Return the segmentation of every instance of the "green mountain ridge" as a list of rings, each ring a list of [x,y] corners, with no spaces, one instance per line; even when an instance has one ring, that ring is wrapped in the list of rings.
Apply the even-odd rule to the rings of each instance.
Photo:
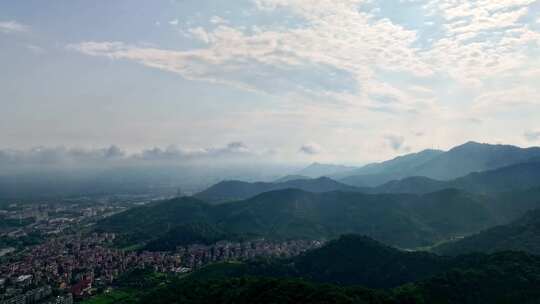
[[[355,187],[341,183],[326,177],[320,177],[315,179],[297,179],[274,183],[260,182],[253,183],[238,181],[223,181],[201,192],[194,195],[197,198],[208,202],[212,202],[216,203],[250,198],[265,192],[288,189],[292,188],[316,193],[320,192],[341,191],[359,192],[362,190]]]
[[[490,253],[507,250],[524,251],[534,254],[540,255],[540,211],[539,209],[528,212],[522,217],[509,224],[495,227],[482,231],[477,234],[468,237],[454,242],[446,243],[434,248],[434,252],[442,254],[455,255],[476,252],[485,252]]]
[[[366,187],[360,188],[349,186],[326,177],[315,179],[291,180],[280,183],[251,183],[236,181],[228,181],[219,183],[196,195],[200,199],[215,203],[249,198],[265,192],[291,188],[299,189],[310,192],[322,192],[337,191],[360,192],[373,194],[392,193],[401,193],[424,194],[452,188],[474,193],[491,194],[518,190],[522,190],[540,185],[540,160],[534,160],[528,162],[520,163],[492,170],[471,173],[462,177],[447,181],[436,180],[421,176],[413,176],[398,180],[394,180],[373,188]]]
[[[348,172],[344,175],[329,176],[335,178],[339,181],[356,187],[376,187],[388,182],[414,176],[421,176],[436,180],[452,180],[476,172],[491,170],[513,165],[535,159],[540,157],[540,147],[524,148],[507,145],[498,145],[482,144],[474,142],[469,142],[453,148],[446,152],[435,150],[426,150],[415,154],[411,154],[385,162],[365,166],[359,169]]]
[[[440,303],[455,304],[500,303],[538,303],[540,279],[540,258],[520,252],[503,252],[492,254],[475,254],[451,258],[416,252],[404,252],[358,235],[347,235],[295,258],[284,260],[280,259],[211,265],[191,275],[155,289],[142,297],[140,303],[334,303]]]
[[[395,180],[374,188],[363,190],[370,193],[412,193],[421,194],[439,191],[444,189],[453,188],[476,193],[490,193],[507,192],[515,190],[523,190],[534,187],[540,186],[540,161],[537,160],[516,164],[492,170],[471,173],[465,176],[449,181],[441,181],[419,176],[410,177],[399,180]]]
[[[230,234],[228,234],[205,222],[196,222],[179,225],[173,228],[158,238],[148,243],[144,248],[145,250],[152,251],[174,251],[177,247],[190,245],[191,244],[199,244],[210,245],[222,240],[233,240],[237,238]]]
[[[247,200],[211,205],[194,198],[187,197],[154,203],[146,206],[135,208],[100,221],[96,226],[97,230],[115,232],[129,235],[132,241],[148,241],[157,239],[176,226],[198,222],[203,222],[231,236],[256,237],[264,237],[274,239],[311,239],[334,238],[342,234],[353,233],[365,234],[385,243],[404,248],[412,248],[426,246],[453,237],[471,234],[496,225],[506,223],[520,216],[526,211],[540,206],[540,200],[530,199],[531,195],[538,198],[540,189],[500,194],[499,198],[467,193],[456,189],[448,189],[423,195],[407,194],[369,194],[350,192],[334,192],[312,193],[294,189],[288,189],[263,193]]]

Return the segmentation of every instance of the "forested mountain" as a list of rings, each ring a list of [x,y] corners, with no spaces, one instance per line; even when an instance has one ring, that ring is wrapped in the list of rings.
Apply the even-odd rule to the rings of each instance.
[[[316,193],[320,192],[339,191],[359,192],[361,189],[338,182],[326,177],[322,177],[314,179],[300,179],[288,180],[283,182],[269,183],[262,182],[252,183],[237,181],[227,181],[221,182],[195,195],[196,198],[209,202],[222,202],[236,200],[240,200],[250,198],[262,193],[271,191],[287,189],[297,189]]]
[[[529,161],[540,157],[540,148],[522,148],[506,145],[492,145],[469,142],[445,152],[434,150],[428,150],[415,154],[408,155],[378,164],[369,165],[340,176],[339,181],[358,187],[373,186],[378,186],[390,181],[415,176],[420,176],[438,180],[452,180],[474,172],[478,172],[500,168]]]
[[[374,193],[427,193],[450,188],[454,188],[476,193],[489,193],[506,192],[516,190],[522,190],[538,186],[540,186],[540,161],[535,160],[527,162],[515,164],[497,169],[480,172],[471,173],[463,177],[448,181],[440,181],[418,176],[392,181],[371,189],[363,189],[363,191]]]
[[[425,150],[420,152],[405,155],[384,162],[368,164],[358,169],[356,169],[331,176],[347,184],[363,187],[375,186],[391,180],[402,178],[406,176],[412,176],[415,168],[445,152],[438,150]]]
[[[468,143],[458,146],[434,158],[415,168],[418,172],[417,175],[430,177],[435,179],[446,180],[463,176],[469,173],[482,171],[499,168],[527,161],[540,156],[540,147],[524,148],[508,145],[496,145],[484,144],[473,142]]]
[[[194,222],[176,226],[158,238],[148,243],[144,248],[145,250],[152,251],[173,251],[178,247],[193,244],[201,244],[210,245],[222,240],[234,240],[235,236],[231,234],[228,234],[205,222]]]
[[[359,233],[368,235],[386,243],[405,248],[424,246],[455,236],[470,234],[492,226],[510,221],[521,215],[526,211],[540,206],[540,199],[530,199],[531,192],[515,192],[505,193],[496,198],[466,193],[458,190],[449,189],[423,195],[403,194],[379,194],[375,195],[350,192],[336,192],[314,193],[291,189],[267,192],[246,200],[212,206],[194,198],[182,198],[160,202],[129,210],[103,220],[96,225],[99,230],[128,233],[135,240],[150,240],[158,238],[178,225],[203,222],[213,226],[217,230],[237,236],[260,236],[278,239],[303,238],[317,239],[324,238],[332,238],[345,233]]]
[[[469,233],[496,223],[491,216],[483,198],[452,190],[426,195],[369,195],[358,193],[330,192],[317,194],[294,190],[287,190],[265,193],[248,200],[224,205],[220,208],[225,215],[219,223],[225,225],[230,232],[239,233],[250,233],[277,238],[306,238],[335,237],[344,233],[358,233],[367,234],[386,243],[404,247],[422,246],[440,238],[444,238],[450,233]]]
[[[113,216],[104,219],[97,223],[97,230],[101,231],[120,232],[127,235],[129,239],[135,242],[143,240],[150,240],[162,235],[179,225],[195,223],[211,223],[215,221],[211,212],[212,206],[194,198],[186,197],[171,200],[158,202],[143,206],[134,208]]]
[[[293,259],[293,264],[297,276],[319,282],[328,282],[347,285],[357,284],[375,288],[395,287],[405,283],[424,279],[443,270],[449,262],[447,259],[423,252],[407,252],[385,245],[367,237],[356,235],[344,235],[338,239],[330,242],[321,248],[313,250]]]
[[[403,179],[395,180],[388,182],[376,187],[370,188],[369,192],[374,193],[414,193],[419,194],[428,193],[450,188],[455,188],[451,182],[441,181],[436,180],[425,177],[419,176],[414,176],[412,177],[408,177]]]
[[[417,176],[391,181],[377,187],[370,188],[366,187],[358,188],[340,183],[325,177],[314,179],[300,179],[277,183],[252,183],[236,181],[227,181],[219,183],[196,195],[197,198],[210,202],[218,202],[245,199],[270,191],[292,188],[312,192],[342,191],[372,193],[410,193],[423,194],[453,188],[475,193],[493,193],[527,189],[536,186],[540,186],[540,161],[536,160],[486,171],[472,173],[459,178],[447,181],[440,181],[421,176]]]
[[[434,248],[434,251],[441,254],[454,255],[475,252],[485,252],[489,253],[508,250],[524,251],[535,254],[540,255],[540,210],[530,211],[524,216],[509,224],[491,228],[474,235],[465,238],[455,242],[446,243]]]
[[[428,278],[449,268],[453,259],[424,252],[407,252],[383,244],[365,236],[351,234],[342,236],[329,242],[320,248],[309,251],[299,256],[287,259],[267,259],[253,260],[242,263],[221,263],[210,265],[195,273],[192,277],[199,280],[206,280],[227,277],[258,276],[287,277],[294,277],[306,279],[312,281],[338,284],[343,285],[360,285],[372,288],[389,288]]]
[[[540,258],[523,253],[507,252],[488,255],[480,254],[446,258],[424,253],[403,252],[361,236],[348,235],[298,257],[287,260],[254,261],[243,264],[218,264],[209,266],[192,275],[156,289],[141,297],[143,303],[253,303],[348,303],[525,303],[536,303],[540,293],[538,286],[540,282]],[[357,284],[373,288],[394,287],[393,289],[368,289]],[[331,282],[338,285],[320,284]]]

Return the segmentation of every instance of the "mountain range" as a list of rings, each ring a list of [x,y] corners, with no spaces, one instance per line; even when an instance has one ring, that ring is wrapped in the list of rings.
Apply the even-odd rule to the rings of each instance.
[[[487,171],[524,162],[540,157],[540,148],[536,147],[530,148],[523,148],[507,145],[494,145],[469,142],[446,151],[432,150],[425,150],[421,152],[400,157],[380,163],[370,164],[358,169],[335,174],[328,175],[344,183],[359,187],[374,187],[393,180],[414,176],[420,176],[438,180],[449,180],[458,178],[474,172]]]
[[[528,162],[515,164],[496,169],[472,173],[452,180],[442,181],[420,176],[414,176],[388,182],[376,187],[355,187],[324,177],[312,179],[302,179],[271,183],[252,183],[237,181],[227,181],[221,182],[195,195],[199,199],[209,202],[215,203],[245,199],[252,197],[265,192],[284,189],[298,189],[315,193],[334,191],[359,192],[375,194],[384,193],[405,193],[424,194],[449,189],[457,189],[474,193],[489,194],[519,190],[523,190],[540,185],[540,160],[535,159]]]
[[[211,244],[221,240],[236,241],[255,238],[283,240],[296,239],[314,239],[327,241],[324,246],[287,259],[270,258],[214,264],[209,265],[187,276],[162,284],[142,295],[140,303],[338,303],[538,303],[540,280],[540,245],[540,148],[523,149],[511,146],[480,144],[471,142],[446,151],[428,150],[360,168],[355,168],[315,164],[307,170],[272,182],[258,183],[223,181],[191,197],[181,197],[137,207],[101,220],[95,226],[96,231],[118,232],[125,245],[142,244],[143,250],[166,251],[192,244]]]
[[[272,183],[262,182],[253,183],[238,181],[223,181],[193,196],[197,198],[209,202],[221,202],[246,199],[257,195],[266,192],[287,189],[298,189],[310,192],[318,193],[323,192],[338,191],[359,192],[361,189],[335,181],[327,177],[321,177],[313,179],[295,179]]]
[[[131,209],[100,221],[97,225],[98,230],[123,233],[131,236],[133,241],[146,241],[158,239],[178,226],[198,222],[206,223],[215,229],[235,237],[266,237],[276,239],[308,238],[312,239],[333,238],[345,233],[356,233],[365,234],[386,243],[404,248],[411,248],[429,245],[452,237],[471,234],[496,225],[507,223],[522,215],[527,211],[540,207],[540,188],[530,190],[502,193],[495,197],[473,194],[454,189],[448,189],[426,194],[367,194],[355,192],[336,192],[313,193],[295,189],[266,192],[249,199],[215,205],[211,205],[195,198],[185,197],[151,204]]]
[[[400,180],[395,180],[370,189],[363,188],[362,191],[370,193],[427,193],[437,191],[444,189],[453,188],[475,193],[483,193],[485,194],[518,190],[522,190],[538,186],[540,185],[540,160],[535,159],[527,162],[515,164],[487,171],[471,173],[465,176],[446,181],[441,181],[419,176],[408,177]]]

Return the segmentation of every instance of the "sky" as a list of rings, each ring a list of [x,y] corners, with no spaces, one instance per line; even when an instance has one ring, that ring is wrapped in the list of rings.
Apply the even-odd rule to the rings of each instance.
[[[447,149],[470,140],[524,146],[540,146],[540,0],[237,0],[233,1],[213,0],[58,0],[5,0],[0,3],[0,149],[6,154],[51,151],[126,154],[215,158],[234,155],[241,159],[247,155],[274,161],[310,162],[314,161],[353,164],[382,160],[427,148]]]

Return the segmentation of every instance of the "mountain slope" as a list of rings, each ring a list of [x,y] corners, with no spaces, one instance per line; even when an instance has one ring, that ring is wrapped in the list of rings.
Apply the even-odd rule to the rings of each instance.
[[[400,156],[390,160],[378,163],[369,164],[355,170],[343,173],[349,175],[362,175],[391,174],[398,174],[409,171],[426,162],[444,153],[444,151],[427,149],[417,153],[413,153],[402,156]]]
[[[386,182],[407,176],[411,176],[411,172],[418,166],[436,157],[445,152],[438,150],[425,150],[420,152],[398,157],[387,161],[365,165],[365,166],[358,169],[333,175],[333,177],[344,183],[360,187],[371,187],[380,185]]]
[[[314,163],[296,173],[296,175],[307,176],[307,177],[316,178],[324,176],[330,176],[344,173],[356,169],[355,167],[329,164]]]
[[[235,264],[225,263],[208,266],[193,275],[195,279],[204,280],[227,277],[253,276],[298,277],[312,281],[350,285],[359,284],[373,288],[385,288],[398,286],[402,284],[427,278],[448,268],[451,259],[424,252],[407,252],[385,245],[365,236],[351,234],[342,236],[329,242],[320,248],[311,250],[299,256],[287,259],[273,259],[248,261],[242,264]]]
[[[396,180],[391,181],[377,187],[370,189],[370,193],[410,193],[421,194],[433,192],[438,191],[445,189],[452,188],[453,186],[450,182],[440,181],[421,176],[414,176],[407,178]]]
[[[458,146],[446,152],[428,150],[415,154],[408,155],[386,162],[379,164],[368,165],[360,169],[349,172],[345,175],[339,176],[338,180],[344,183],[359,187],[368,186],[379,186],[390,181],[415,176],[420,176],[438,180],[449,180],[456,179],[471,173],[492,170],[540,158],[540,147],[526,148],[520,148],[515,146],[482,144],[473,142],[468,143]]]
[[[221,202],[246,199],[257,195],[266,192],[287,189],[298,189],[311,192],[347,191],[358,192],[360,189],[347,185],[338,182],[326,177],[321,177],[314,179],[299,179],[276,183],[264,183],[262,182],[252,183],[237,181],[227,181],[221,182],[195,195],[196,198],[209,202]]]
[[[150,251],[174,251],[179,246],[186,246],[192,244],[202,244],[209,245],[225,239],[232,240],[234,237],[205,222],[195,222],[193,223],[183,224],[173,228],[165,234],[147,244],[144,249]]]
[[[431,254],[419,252],[405,252],[385,245],[367,237],[356,235],[344,235],[338,239],[330,242],[321,248],[313,250],[293,259],[294,267],[298,276],[311,280],[322,282],[329,282],[348,285],[355,284],[376,288],[383,288],[392,287],[426,278],[440,272],[447,267],[448,260]]]
[[[150,293],[142,302],[147,303],[204,303],[213,302],[240,303],[370,303],[450,303],[455,304],[498,303],[538,303],[540,279],[540,257],[517,252],[504,252],[493,254],[477,254],[451,258],[416,252],[403,252],[361,236],[347,235],[303,255],[287,260],[274,259],[263,261],[211,265],[185,278]],[[351,286],[357,284],[377,289]],[[323,284],[319,282],[331,283],[336,285]]]
[[[448,181],[439,181],[424,177],[415,176],[389,182],[382,185],[365,191],[372,193],[417,193],[419,194],[439,191],[443,189],[453,188],[476,193],[494,193],[528,189],[533,187],[540,186],[540,161],[529,161],[531,162],[520,163],[492,170],[469,174],[463,177]]]
[[[415,168],[417,175],[429,177],[435,179],[446,180],[460,177],[473,172],[482,171],[499,168],[527,161],[533,158],[540,156],[540,147],[528,148],[520,148],[515,146],[505,145],[496,145],[484,144],[473,142],[468,143],[458,146],[434,158]]]
[[[197,222],[211,223],[215,221],[211,206],[197,199],[188,197],[184,197],[171,200],[153,203],[143,206],[130,209],[126,211],[104,219],[98,222],[96,229],[111,232],[129,233],[131,235],[136,235],[141,239],[151,239],[166,232],[179,225]]]
[[[531,253],[540,255],[540,210],[529,211],[526,215],[510,224],[491,228],[458,241],[444,244],[435,248],[435,252],[443,254],[454,255],[475,252],[485,252],[489,253],[499,251],[511,250],[524,251]]]
[[[350,192],[335,192],[313,193],[292,189],[267,192],[246,200],[215,205],[209,205],[192,198],[184,198],[161,202],[139,208],[135,208],[108,218],[98,223],[97,228],[102,230],[137,235],[136,240],[151,240],[159,237],[176,226],[197,222],[204,222],[231,236],[258,236],[275,239],[307,238],[311,239],[332,238],[349,233],[358,233],[367,235],[385,243],[404,248],[411,248],[428,245],[451,237],[473,233],[512,219],[500,214],[499,209],[513,216],[519,216],[524,211],[540,204],[540,202],[519,199],[513,204],[497,203],[485,196],[468,194],[458,190],[446,190],[423,195],[399,194],[380,194],[374,195]]]

